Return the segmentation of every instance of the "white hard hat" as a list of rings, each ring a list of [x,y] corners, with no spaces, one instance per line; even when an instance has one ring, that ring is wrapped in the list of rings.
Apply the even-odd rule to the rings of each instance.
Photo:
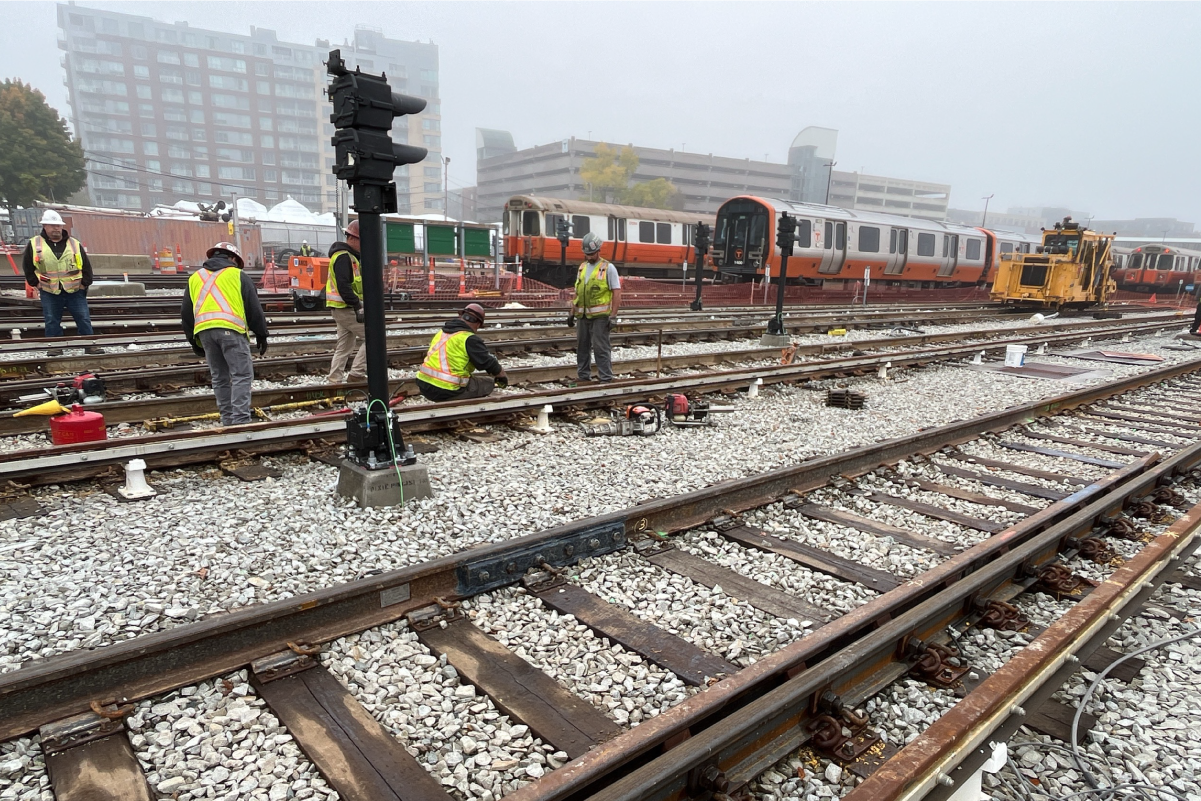
[[[40,224],[45,225],[57,225],[61,226],[65,224],[62,218],[58,212],[48,208],[41,217]]]
[[[306,245],[308,244],[307,239],[303,240],[302,239],[302,244]]]

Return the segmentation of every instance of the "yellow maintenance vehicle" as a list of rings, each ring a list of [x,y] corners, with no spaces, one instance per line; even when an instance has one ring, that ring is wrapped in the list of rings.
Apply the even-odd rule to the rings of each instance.
[[[1066,217],[1062,223],[1056,223],[1053,229],[1043,231],[1043,242],[1034,253],[1001,253],[990,295],[992,300],[1008,304],[1041,308],[1082,308],[1104,303],[1117,288],[1111,277],[1113,235],[1092,231]]]

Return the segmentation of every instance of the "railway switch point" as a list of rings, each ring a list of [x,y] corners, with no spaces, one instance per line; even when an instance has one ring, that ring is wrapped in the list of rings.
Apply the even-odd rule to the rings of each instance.
[[[341,463],[337,488],[338,495],[345,497],[353,497],[361,508],[371,508],[395,506],[419,499],[433,496],[427,468],[419,464],[389,466],[385,469],[372,469],[345,460]]]

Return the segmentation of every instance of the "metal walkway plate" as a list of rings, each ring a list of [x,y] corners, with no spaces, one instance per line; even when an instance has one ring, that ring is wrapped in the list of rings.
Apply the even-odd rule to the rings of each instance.
[[[1097,378],[1103,378],[1111,375],[1111,371],[1085,368],[1056,364],[1036,362],[1028,362],[1019,367],[1009,367],[1001,363],[974,365],[965,365],[973,370],[994,372],[1000,374],[1026,378],[1067,381],[1082,381]]]

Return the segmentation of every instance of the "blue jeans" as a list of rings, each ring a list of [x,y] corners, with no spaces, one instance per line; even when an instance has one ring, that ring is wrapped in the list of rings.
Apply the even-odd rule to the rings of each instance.
[[[40,290],[46,337],[63,337],[62,318],[65,310],[69,312],[75,323],[78,336],[91,336],[93,332],[86,297],[86,288],[73,292],[62,292],[55,294]]]

